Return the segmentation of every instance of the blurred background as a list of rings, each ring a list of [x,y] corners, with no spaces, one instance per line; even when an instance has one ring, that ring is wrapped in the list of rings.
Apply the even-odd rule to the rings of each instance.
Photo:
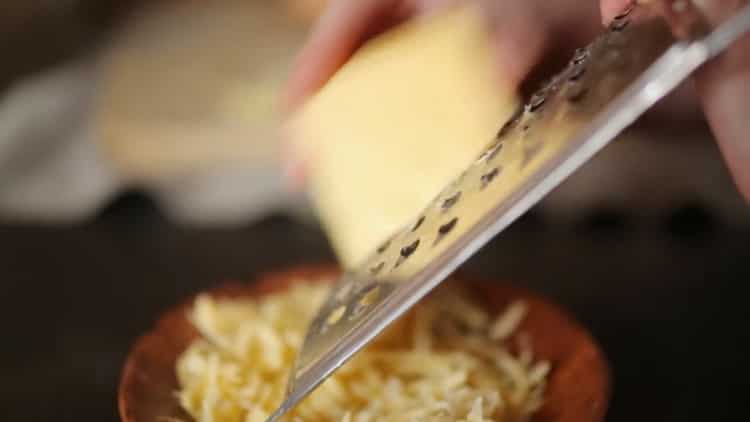
[[[0,350],[0,421],[116,421],[115,395],[120,369],[131,343],[151,325],[160,312],[198,290],[290,265],[333,261],[334,255],[303,197],[284,191],[279,163],[278,126],[275,99],[289,65],[326,0],[56,0],[5,0],[0,7],[0,283],[2,343]],[[468,263],[465,270],[531,287],[566,306],[592,330],[613,364],[615,389],[609,420],[735,420],[745,406],[748,309],[744,299],[750,291],[750,210],[736,192],[704,122],[696,118],[688,123],[643,124],[627,133]]]

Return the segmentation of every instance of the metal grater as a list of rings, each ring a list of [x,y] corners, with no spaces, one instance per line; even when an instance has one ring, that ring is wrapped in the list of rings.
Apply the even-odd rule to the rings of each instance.
[[[393,235],[390,240],[379,246],[361,266],[343,275],[311,324],[290,378],[287,399],[267,421],[276,421],[385,328],[435,287],[462,263],[582,165],[655,103],[678,85],[699,67],[750,29],[750,5],[712,32],[707,31],[696,8],[686,1],[665,12],[656,10],[654,6],[631,7],[613,20],[607,31],[588,46],[577,50],[567,67],[540,90],[505,124],[484,152],[428,205],[416,220]],[[685,37],[674,38],[663,16],[678,23]]]

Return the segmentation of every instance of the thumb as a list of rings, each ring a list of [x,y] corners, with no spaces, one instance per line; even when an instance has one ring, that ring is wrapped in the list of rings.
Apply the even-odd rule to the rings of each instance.
[[[512,1],[490,1],[481,3],[492,32],[496,50],[497,67],[503,71],[501,83],[514,88],[518,88],[542,57],[549,39],[549,29],[541,9],[537,5],[535,1],[524,2]]]

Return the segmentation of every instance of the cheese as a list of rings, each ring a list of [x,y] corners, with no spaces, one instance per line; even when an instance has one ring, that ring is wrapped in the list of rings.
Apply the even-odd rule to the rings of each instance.
[[[366,43],[302,109],[290,124],[292,138],[296,148],[311,156],[309,183],[312,199],[342,265],[349,267],[356,265],[383,240],[413,217],[492,140],[495,133],[516,107],[519,100],[512,89],[504,87],[493,63],[494,53],[489,35],[479,15],[473,7],[451,9],[410,21]]]
[[[380,421],[399,422],[425,421],[452,422],[516,421],[529,419],[542,404],[550,365],[548,361],[535,359],[528,342],[522,342],[522,332],[518,333],[518,353],[511,353],[512,339],[494,340],[489,337],[493,326],[507,327],[509,333],[518,331],[523,319],[513,315],[512,307],[523,306],[523,302],[516,302],[499,315],[484,319],[478,325],[469,315],[486,314],[476,296],[456,285],[442,287],[412,309],[342,367],[284,417],[282,421],[329,422]],[[284,399],[287,382],[307,326],[328,294],[330,283],[301,280],[288,289],[258,298],[218,299],[201,295],[188,315],[200,334],[178,358],[175,369],[179,385],[178,397],[183,408],[198,422],[264,421]],[[455,298],[461,298],[461,309],[455,308]]]

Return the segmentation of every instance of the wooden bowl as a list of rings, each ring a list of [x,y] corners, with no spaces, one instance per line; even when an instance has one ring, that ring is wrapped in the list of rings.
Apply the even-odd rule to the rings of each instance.
[[[518,332],[525,332],[529,334],[536,357],[552,362],[543,408],[535,415],[532,422],[599,422],[604,420],[610,393],[610,380],[608,367],[602,353],[589,333],[560,308],[535,294],[507,285],[471,279],[463,276],[452,277],[476,289],[487,302],[489,309],[501,309],[514,299],[522,299],[527,303],[529,311]],[[199,334],[185,317],[193,302],[192,298],[168,312],[159,320],[153,330],[137,340],[126,361],[119,388],[118,400],[121,419],[125,422],[153,422],[171,418],[192,419],[181,409],[174,393],[179,388],[174,370],[176,359]],[[334,267],[306,267],[261,276],[255,282],[247,284],[228,284],[209,292],[215,297],[229,298],[247,296],[257,296],[285,288],[295,280],[336,276],[338,272]]]

